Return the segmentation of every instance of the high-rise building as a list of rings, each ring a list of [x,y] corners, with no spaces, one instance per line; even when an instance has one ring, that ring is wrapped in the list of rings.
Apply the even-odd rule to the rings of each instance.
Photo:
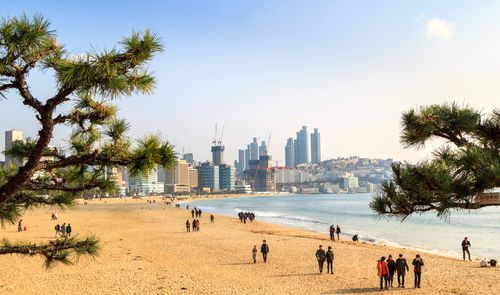
[[[235,188],[235,168],[232,166],[225,164],[219,166],[219,184],[220,190],[234,190]]]
[[[259,156],[264,155],[268,154],[267,153],[267,148],[266,143],[265,141],[261,141],[261,144],[259,148]]]
[[[250,145],[250,160],[258,160],[259,158],[259,152],[257,138],[253,138],[253,140],[251,144]]]
[[[314,128],[314,133],[311,134],[311,161],[313,164],[321,162],[321,155],[320,136],[319,130],[318,128]]]
[[[262,155],[259,160],[251,160],[249,169],[245,169],[245,179],[247,183],[251,184],[252,188],[254,192],[264,192],[275,191],[276,187],[276,168],[271,166],[271,155]]]
[[[130,177],[130,192],[147,194],[146,195],[154,193],[159,194],[164,194],[164,183],[159,181],[158,180],[158,170],[156,169],[146,175],[140,175],[136,177]]]
[[[237,169],[238,175],[240,175],[240,178],[243,174],[243,171],[246,167],[245,155],[245,151],[240,149],[239,151],[238,149],[238,162],[237,166],[235,166]]]
[[[288,138],[287,143],[285,147],[285,166],[289,167],[290,168],[294,168],[295,166],[295,156],[294,139],[292,138]]]
[[[193,164],[194,162],[194,158],[193,153],[187,153],[183,155],[183,160],[184,160],[190,164]]]
[[[216,191],[220,189],[220,185],[219,180],[220,180],[219,171],[219,166],[216,166],[209,162],[206,162],[197,167],[198,171],[198,187],[203,188],[209,188],[212,190],[216,190]]]
[[[247,145],[247,149],[245,151],[245,162],[244,169],[247,169],[249,167],[250,155],[250,149],[251,151],[250,145]]]
[[[225,163],[224,160],[224,153],[225,147],[221,145],[215,145],[217,146],[212,146],[211,150],[212,152],[212,160],[213,164],[217,166]]]
[[[19,130],[10,130],[5,132],[5,150],[7,150],[11,148],[13,144],[17,141],[23,141],[23,132]],[[24,165],[22,160],[12,158],[5,155],[5,164],[7,167],[11,164],[15,165],[16,167],[20,167]]]
[[[298,158],[295,159],[297,165],[310,163],[310,155],[309,140],[309,136],[307,128],[307,126],[302,126],[302,128],[297,134],[297,153]]]

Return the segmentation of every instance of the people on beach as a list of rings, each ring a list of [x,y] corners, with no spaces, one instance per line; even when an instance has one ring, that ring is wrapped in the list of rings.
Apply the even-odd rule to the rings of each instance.
[[[249,220],[253,223],[253,222],[255,218],[255,214],[252,212],[245,212],[241,211],[238,213],[238,217],[240,221],[240,223],[242,223],[246,224],[246,221]]]
[[[190,229],[191,225],[189,220],[187,220],[186,223],[186,228],[187,232],[190,232]]]
[[[198,211],[198,215],[201,219],[202,214],[202,210],[200,208]]]
[[[22,219],[20,219],[18,223],[18,232],[22,232]]]
[[[54,220],[57,220],[58,218],[58,214],[56,211],[54,214]]]
[[[200,226],[200,221],[198,220],[196,220],[196,231],[199,232]]]
[[[193,219],[192,224],[192,231],[195,232],[196,230],[196,219]]]
[[[55,232],[56,230],[55,237],[56,238],[57,238],[60,232],[60,228],[61,230],[59,222],[55,227]]]
[[[330,235],[330,239],[331,241],[335,241],[335,229],[334,225],[331,225],[329,231]]]
[[[191,210],[192,219],[193,218],[194,218],[195,213],[194,210]]]
[[[71,224],[68,223],[68,226],[66,228],[66,233],[68,237],[71,237],[72,227],[71,229]]]
[[[326,258],[326,254],[324,250],[322,249],[322,245],[319,245],[319,249],[316,251],[316,255],[315,255],[317,259],[319,267],[319,271],[321,275],[322,274],[324,263]]]
[[[415,288],[420,288],[420,286],[422,270],[424,263],[419,254],[417,254],[415,259],[414,259],[412,263],[414,267],[415,283]]]
[[[328,251],[326,253],[327,269],[327,273],[331,272],[332,275],[333,273],[333,266],[334,254],[331,246],[328,246]]]
[[[406,271],[409,271],[409,268],[406,260],[403,256],[403,254],[399,254],[399,258],[396,261],[396,269],[398,280],[398,287],[405,288],[405,277]]]
[[[263,244],[261,246],[261,252],[263,256],[264,263],[268,262],[267,261],[267,256],[269,252],[269,247],[266,241],[267,240],[263,240]]]
[[[341,241],[340,240],[340,237],[339,236],[341,232],[341,230],[338,224],[336,228],[337,240]]]
[[[356,235],[353,235],[352,240],[354,242],[358,242],[359,239],[358,234],[354,234]]]
[[[257,249],[255,244],[254,247],[252,250],[252,256],[254,264],[256,263],[256,259],[258,250]]]
[[[383,286],[384,280],[385,282],[385,289],[388,289],[388,277],[389,271],[388,266],[386,261],[386,257],[383,256],[379,261],[378,260],[377,267],[378,275],[380,279],[380,290],[384,290]]]
[[[463,257],[464,262],[465,260],[465,252],[466,254],[467,252],[469,261],[471,261],[471,258],[470,254],[469,249],[471,246],[471,244],[467,237],[465,237],[461,245],[462,245]]]
[[[214,216],[212,213],[210,216],[211,223],[214,223]]]
[[[389,255],[387,259],[387,264],[389,272],[388,277],[388,282],[390,287],[393,287],[393,279],[396,267],[396,263],[395,262],[393,259],[392,255]]]

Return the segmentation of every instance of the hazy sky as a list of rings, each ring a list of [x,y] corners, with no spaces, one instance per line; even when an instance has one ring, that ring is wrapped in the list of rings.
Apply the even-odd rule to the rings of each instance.
[[[155,95],[127,97],[119,100],[120,114],[132,122],[132,137],[158,131],[179,149],[194,152],[196,161],[209,159],[215,122],[225,126],[223,140],[226,147],[226,161],[231,163],[237,156],[237,152],[255,137],[266,140],[271,133],[270,151],[274,159],[284,160],[284,143],[303,125],[321,129],[323,159],[354,155],[415,161],[430,155],[430,150],[416,151],[403,149],[399,143],[399,121],[401,112],[412,107],[453,100],[470,104],[487,113],[499,105],[500,82],[500,1],[228,1],[81,1],[80,5],[72,1],[3,1],[1,11],[2,16],[40,13],[49,18],[58,34],[58,42],[65,44],[70,53],[83,53],[91,47],[110,48],[133,30],[149,29],[159,33],[167,50],[158,55],[149,66],[159,80]],[[17,95],[9,93],[8,100],[0,101],[0,132],[13,128],[22,129],[27,136],[34,136],[38,127],[31,112],[22,105]],[[49,74],[33,74],[30,78],[33,92],[41,99],[54,92]],[[60,144],[69,131],[59,128],[55,134],[54,144]],[[4,146],[3,134],[0,140],[0,149]]]

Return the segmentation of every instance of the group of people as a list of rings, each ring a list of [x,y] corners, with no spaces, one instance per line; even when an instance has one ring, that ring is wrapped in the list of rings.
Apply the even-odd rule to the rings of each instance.
[[[333,225],[331,225],[329,229],[330,236],[330,240],[333,241],[335,241],[335,234],[337,234],[337,240],[340,240],[340,237],[341,229],[338,224],[336,227]]]
[[[55,227],[55,236],[56,238],[60,235],[64,237],[71,237],[72,229],[71,224],[70,226],[69,222],[67,226],[65,222],[61,225],[58,223]]]
[[[406,271],[409,271],[409,267],[406,260],[403,256],[403,254],[399,254],[399,258],[394,261],[391,254],[388,256],[387,261],[385,256],[381,257],[377,264],[377,269],[380,280],[380,290],[387,289],[389,287],[393,287],[393,282],[394,274],[397,273],[398,283],[398,287],[405,288],[405,279]],[[414,275],[414,288],[420,288],[421,276],[424,263],[422,259],[418,253],[412,262]]]
[[[242,223],[246,224],[247,219],[251,221],[249,222],[253,222],[255,219],[255,214],[252,212],[242,212],[242,211],[238,213],[238,216],[240,220],[240,223]]]
[[[201,217],[202,213],[201,209],[197,209],[195,206],[195,208],[191,210],[191,215],[193,219],[196,215],[197,219],[199,217]]]
[[[192,227],[192,231],[194,232],[199,231],[200,227],[200,221],[197,219],[193,219],[192,224],[188,219],[186,222],[186,228],[187,232],[190,232],[191,225]]]

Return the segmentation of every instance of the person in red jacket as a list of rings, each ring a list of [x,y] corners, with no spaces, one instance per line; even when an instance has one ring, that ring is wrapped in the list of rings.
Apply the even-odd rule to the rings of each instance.
[[[381,259],[379,260],[377,265],[378,275],[380,279],[380,290],[383,290],[383,283],[385,280],[385,289],[388,289],[388,277],[389,271],[388,266],[386,261],[386,257],[381,257]]]

